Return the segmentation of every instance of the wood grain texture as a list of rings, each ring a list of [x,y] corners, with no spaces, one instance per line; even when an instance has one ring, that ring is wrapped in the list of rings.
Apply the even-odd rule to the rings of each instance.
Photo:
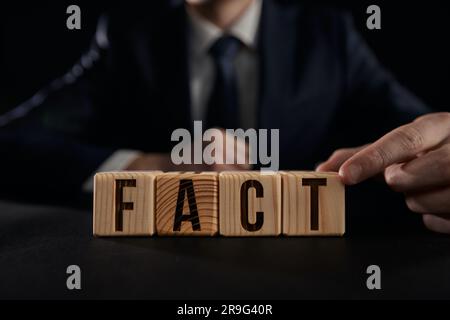
[[[97,173],[94,178],[94,199],[93,234],[96,236],[152,236],[155,232],[155,225],[154,221],[155,213],[155,184],[157,175],[162,172],[156,171],[147,171],[129,172],[126,171],[122,172],[113,172]]]
[[[219,174],[220,224],[220,235],[227,236],[277,236],[281,234],[281,176],[275,173],[267,174],[262,174],[258,171],[238,171],[236,172],[223,172]]]
[[[340,179],[337,173],[326,173],[293,171],[281,172],[283,184],[283,234],[290,236],[342,236],[345,232],[345,188]],[[313,189],[310,183],[312,179],[321,182],[318,187],[317,198],[318,203],[317,210],[317,215],[312,214],[313,208],[311,204]]]
[[[163,235],[172,236],[176,235],[185,236],[215,236],[218,232],[218,174],[215,172],[208,172],[196,173],[190,172],[182,173],[173,172],[160,175],[157,179],[156,229],[158,235]],[[182,214],[184,216],[183,220],[179,220]]]

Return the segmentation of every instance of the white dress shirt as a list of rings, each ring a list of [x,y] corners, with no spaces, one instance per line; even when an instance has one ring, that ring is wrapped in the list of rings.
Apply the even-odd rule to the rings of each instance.
[[[254,0],[242,15],[227,30],[223,30],[197,14],[188,8],[189,25],[190,29],[189,38],[189,65],[191,104],[191,112],[193,120],[205,120],[209,98],[213,89],[215,77],[215,70],[212,57],[208,53],[209,50],[219,38],[225,34],[232,35],[240,40],[244,45],[237,54],[234,62],[237,76],[240,111],[240,121],[241,127],[246,128],[255,127],[255,123],[256,117],[255,112],[257,95],[258,77],[258,57],[256,51],[257,33],[261,11],[261,0]]]
[[[191,114],[193,120],[205,120],[209,98],[213,89],[215,74],[214,62],[208,52],[212,45],[224,34],[232,35],[240,40],[244,44],[237,54],[234,62],[236,71],[239,97],[239,122],[241,128],[252,128],[256,126],[257,117],[256,112],[259,79],[258,68],[258,56],[256,50],[258,29],[262,5],[262,0],[254,0],[241,16],[227,29],[223,30],[199,15],[187,6],[189,37],[188,55],[191,104]],[[95,172],[123,170],[142,153],[136,150],[118,150],[111,155]],[[93,192],[93,180],[91,176],[82,187],[85,192]]]

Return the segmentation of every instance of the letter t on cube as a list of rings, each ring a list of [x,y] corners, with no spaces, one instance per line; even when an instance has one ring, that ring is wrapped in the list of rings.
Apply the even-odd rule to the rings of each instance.
[[[300,171],[288,171],[286,172],[281,172],[283,185],[283,234],[290,236],[342,236],[345,232],[345,188],[337,173],[302,172]]]

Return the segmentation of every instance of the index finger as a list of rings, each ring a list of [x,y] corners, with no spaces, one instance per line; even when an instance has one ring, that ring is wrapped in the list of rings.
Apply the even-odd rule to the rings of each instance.
[[[390,132],[372,144],[357,153],[345,162],[340,168],[339,173],[343,179],[344,183],[352,185],[358,183],[382,172],[386,168],[392,164],[404,162],[415,157],[420,153],[436,147],[448,137],[450,130],[450,118],[448,113],[437,113],[421,117],[409,124],[400,127]]]

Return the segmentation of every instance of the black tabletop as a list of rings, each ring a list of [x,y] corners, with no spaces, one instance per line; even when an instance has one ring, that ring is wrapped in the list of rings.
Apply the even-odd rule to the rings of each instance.
[[[360,228],[351,223],[346,236],[341,238],[183,238],[93,238],[92,233],[92,214],[90,210],[79,210],[39,205],[24,204],[2,201],[0,205],[0,298],[89,298],[222,299],[375,298],[450,298],[450,237],[424,231],[422,227],[414,229],[400,224],[394,226],[389,223],[374,224],[369,220]],[[366,268],[373,263],[381,268],[381,290],[368,290],[366,286]],[[78,265],[81,269],[81,290],[68,290],[66,286],[66,268],[70,265]]]

